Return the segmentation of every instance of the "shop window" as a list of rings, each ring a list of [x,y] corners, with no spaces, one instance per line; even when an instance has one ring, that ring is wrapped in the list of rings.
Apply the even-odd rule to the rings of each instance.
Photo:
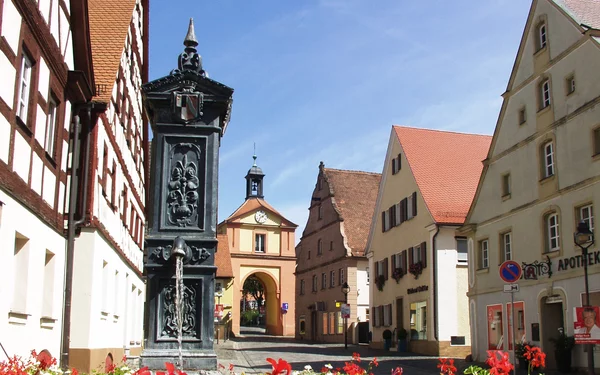
[[[426,300],[421,302],[415,302],[410,304],[410,340],[427,340],[427,304]]]
[[[338,311],[337,313],[336,311],[337,319],[337,334],[342,334],[344,329],[344,321],[342,317],[342,315],[340,311]]]
[[[335,334],[335,330],[336,326],[335,321],[335,312],[329,312],[329,331],[328,329],[329,334]]]
[[[322,332],[325,336],[326,335],[328,334],[328,313],[326,312],[322,312]]]
[[[524,306],[524,302],[514,302],[514,310],[516,318],[514,323],[515,325],[514,329],[515,331],[515,340],[513,340],[513,329],[511,325],[509,325],[508,334],[508,350],[513,350],[513,342],[522,342],[526,341],[525,321]],[[508,321],[512,323],[512,307],[511,303],[507,303],[507,311]]]

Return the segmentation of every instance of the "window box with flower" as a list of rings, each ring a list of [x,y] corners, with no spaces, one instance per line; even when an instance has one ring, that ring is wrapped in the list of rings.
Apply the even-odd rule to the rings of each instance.
[[[378,275],[375,279],[375,283],[379,291],[382,291],[385,284],[385,276],[383,275]]]
[[[417,279],[422,272],[424,267],[423,262],[419,261],[415,263],[414,263],[409,266],[409,272]]]
[[[400,280],[403,277],[404,273],[402,269],[403,268],[395,268],[393,272],[392,276],[395,280],[398,284]]]

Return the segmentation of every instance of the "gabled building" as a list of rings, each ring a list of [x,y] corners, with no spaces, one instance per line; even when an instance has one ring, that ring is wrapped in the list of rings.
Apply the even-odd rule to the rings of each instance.
[[[372,346],[380,347],[384,346],[383,331],[390,330],[395,340],[400,329],[408,331],[409,351],[422,354],[463,357],[470,353],[470,336],[467,299],[467,239],[457,235],[457,228],[463,224],[475,192],[482,168],[482,164],[491,140],[489,136],[423,129],[393,125],[391,132],[367,247],[367,255],[371,271],[370,299]]]
[[[316,184],[311,197],[308,219],[301,239],[296,248],[296,338],[324,342],[343,342],[347,339],[348,343],[368,342],[369,296],[369,276],[368,263],[364,254],[370,222],[374,209],[381,174],[326,168],[321,161]],[[347,301],[350,306],[350,316],[347,320],[347,328],[341,312],[341,304]],[[347,296],[343,293],[342,288],[346,282],[349,288]]]
[[[10,356],[16,355],[28,357],[31,350],[45,351],[60,360],[61,342],[65,342],[63,318],[65,279],[66,216],[69,198],[68,194],[73,151],[69,147],[72,116],[80,114],[81,104],[88,103],[92,96],[94,79],[91,69],[91,55],[88,42],[86,1],[76,0],[68,2],[50,1],[5,0],[0,3],[0,260],[4,267],[0,280],[0,329],[3,347]]]
[[[295,306],[294,293],[295,279],[294,270],[296,259],[294,252],[295,232],[297,225],[288,220],[264,199],[264,174],[261,168],[257,166],[255,154],[253,164],[246,176],[246,197],[242,205],[226,219],[218,225],[217,232],[227,237],[233,275],[232,334],[240,335],[241,307],[244,303],[242,293],[244,282],[251,276],[255,276],[262,283],[264,291],[264,303],[261,320],[264,324],[266,333],[273,335],[290,336],[294,334],[294,317]]]
[[[487,349],[511,349],[513,342],[527,341],[539,346],[547,353],[554,353],[551,339],[557,337],[561,327],[569,336],[574,334],[573,308],[585,304],[583,261],[580,248],[574,244],[573,235],[577,230],[577,223],[583,220],[598,237],[594,219],[600,200],[600,74],[600,2],[591,0],[533,0],[501,108],[476,195],[462,231],[468,237],[469,265],[469,301],[473,354],[476,360],[485,359]],[[509,317],[513,315],[509,294],[503,292],[504,282],[499,276],[499,265],[507,259],[520,263],[524,276],[518,281],[519,291],[514,294],[514,327],[509,325]],[[600,306],[600,273],[599,250],[597,243],[589,249],[588,276],[591,306]],[[581,344],[576,346],[573,353],[573,366],[584,367],[588,364]],[[554,355],[547,355],[547,368],[554,368],[556,364]],[[595,349],[595,363],[598,368],[600,356]]]
[[[149,0],[88,0],[89,26],[96,91],[87,115],[91,126],[87,137],[81,144],[89,143],[93,151],[86,166],[88,179],[80,193],[80,202],[85,201],[80,234],[75,240],[70,339],[70,365],[85,373],[104,364],[119,363],[124,355],[135,357],[141,353],[145,284],[142,278],[145,218],[148,123],[143,115],[140,86],[148,80],[148,24]]]

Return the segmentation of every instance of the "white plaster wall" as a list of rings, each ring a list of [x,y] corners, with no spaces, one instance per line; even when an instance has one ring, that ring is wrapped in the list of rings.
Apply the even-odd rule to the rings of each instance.
[[[48,67],[43,57],[40,57],[39,62],[39,71],[38,90],[41,95],[45,101],[49,101],[48,100],[50,77],[50,72]],[[43,142],[42,145],[43,147]]]
[[[3,5],[2,22],[2,27],[0,31],[0,36],[5,37],[8,44],[16,56],[18,51],[19,43],[19,39],[22,19],[20,14],[14,5],[13,0],[6,0]],[[10,103],[12,106],[12,101]]]
[[[59,5],[57,1],[53,1],[51,8],[50,17],[50,22],[49,24],[51,33],[55,40],[57,45],[60,46],[60,36],[59,13]]]
[[[141,299],[145,293],[145,287],[143,282],[119,256],[101,234],[94,230],[84,230],[81,235],[76,241],[76,249],[85,247],[86,251],[76,252],[76,261],[77,267],[74,286],[74,296],[78,295],[73,304],[72,335],[71,341],[74,348],[106,348],[128,346],[130,341],[141,342],[141,334],[143,314]],[[108,282],[105,283],[103,268],[104,261],[108,265]],[[115,279],[115,271],[118,271],[118,279]],[[126,327],[129,323],[133,327]]]
[[[47,23],[49,22],[50,8],[50,0],[39,0],[38,2],[38,6],[41,13],[44,19]]]
[[[362,322],[367,321],[367,316],[366,311],[369,307],[369,284],[367,281],[367,274],[368,260],[357,262],[357,275],[356,273],[357,281],[357,289],[358,293],[357,302],[357,318]]]
[[[4,53],[0,53],[0,76],[2,77],[3,83],[0,87],[0,97],[11,110],[13,106],[14,96],[14,91],[16,76],[16,71],[12,64],[8,59]],[[6,11],[6,5],[5,8]]]
[[[35,153],[33,153],[32,156],[31,180],[31,187],[38,195],[42,196],[42,179],[43,163],[40,157]]]
[[[10,355],[19,355],[28,357],[31,349],[39,351],[47,349],[55,356],[59,356],[64,283],[63,279],[64,267],[65,238],[45,224],[29,210],[23,207],[9,195],[0,188],[0,200],[5,203],[1,210],[0,227],[0,264],[5,265],[4,270],[0,275],[0,314],[5,318],[0,320],[0,332],[2,332],[2,344]],[[16,273],[20,271],[15,267],[14,253],[16,232],[28,239],[29,253],[27,288],[26,296],[19,296],[26,299],[25,311],[19,311],[30,315],[24,319],[9,316],[13,304]],[[44,287],[44,269],[46,249],[54,254],[54,286],[51,298],[52,302],[51,317],[56,321],[45,328],[41,328],[42,306]]]
[[[26,182],[28,182],[29,170],[30,166],[31,154],[31,149],[29,145],[21,135],[16,131],[14,139],[14,160],[19,160],[19,163],[14,163],[13,168],[22,179]]]
[[[554,5],[552,4],[552,0],[545,0],[543,1],[539,1],[536,15],[546,14],[548,21],[548,42],[550,49],[550,58],[551,60],[555,58],[580,39],[582,35],[575,23],[569,18],[564,16],[562,12]]]
[[[10,139],[11,127],[9,123],[3,115],[0,115],[0,158],[4,163],[8,164],[9,151]]]

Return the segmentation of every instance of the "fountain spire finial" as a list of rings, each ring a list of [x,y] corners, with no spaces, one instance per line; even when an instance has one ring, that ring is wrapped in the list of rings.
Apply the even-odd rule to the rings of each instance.
[[[184,41],[184,45],[187,47],[196,47],[198,44],[195,33],[193,18],[190,18],[190,20],[187,34]]]
[[[190,18],[190,21],[187,34],[184,40],[184,44],[185,48],[183,52],[179,55],[178,62],[178,72],[187,71],[193,71],[205,76],[205,72],[202,67],[202,59],[199,53],[197,52],[196,47],[198,44],[195,34],[193,19],[194,18]]]

